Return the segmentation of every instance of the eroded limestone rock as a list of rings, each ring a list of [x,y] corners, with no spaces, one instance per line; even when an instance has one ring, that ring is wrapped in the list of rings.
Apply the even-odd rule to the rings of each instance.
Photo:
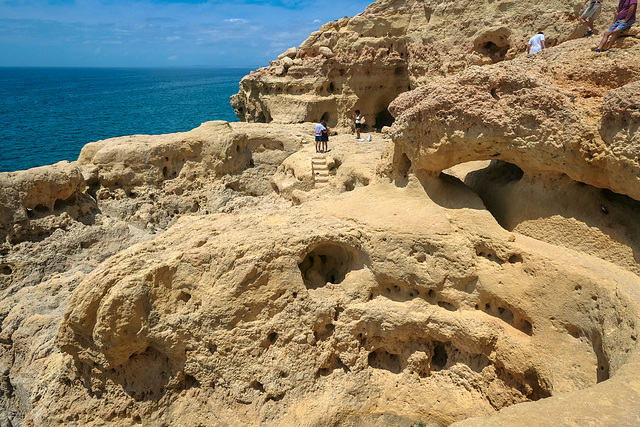
[[[525,53],[528,39],[539,31],[545,31],[548,47],[582,36],[585,28],[578,22],[579,5],[560,1],[529,3],[507,0],[474,2],[473,7],[455,0],[436,1],[422,0],[378,0],[357,16],[327,23],[300,45],[295,56],[301,63],[286,72],[277,65],[260,69],[241,79],[239,92],[231,98],[240,121],[291,123],[326,119],[331,127],[348,128],[352,126],[354,110],[359,108],[367,119],[366,127],[380,129],[391,124],[393,119],[386,107],[399,94],[456,73],[474,65],[488,65],[512,59]],[[612,15],[615,5],[604,3],[603,16]],[[605,20],[596,20],[597,29],[602,32],[609,23]],[[290,49],[278,58],[293,55]],[[621,39],[620,44],[629,42]]]

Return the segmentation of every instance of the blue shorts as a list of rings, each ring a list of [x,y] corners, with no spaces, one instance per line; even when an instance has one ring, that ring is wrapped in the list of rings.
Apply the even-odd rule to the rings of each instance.
[[[322,142],[322,135],[315,135],[315,141],[318,142]]]
[[[636,20],[630,20],[626,22],[623,22],[623,20],[617,20],[614,24],[614,25],[607,31],[612,32],[617,29],[621,33],[625,31],[632,26],[635,21]]]

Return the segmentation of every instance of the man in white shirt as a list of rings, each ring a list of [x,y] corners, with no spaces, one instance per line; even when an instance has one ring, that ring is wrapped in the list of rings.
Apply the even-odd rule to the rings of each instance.
[[[527,53],[535,53],[545,49],[545,38],[543,32],[539,32],[539,33],[535,35],[529,40],[527,48]]]

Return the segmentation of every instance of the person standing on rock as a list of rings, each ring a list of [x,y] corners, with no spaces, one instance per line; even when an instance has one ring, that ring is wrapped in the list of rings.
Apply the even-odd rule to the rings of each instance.
[[[530,38],[527,48],[527,53],[535,53],[545,49],[545,37],[542,31]]]
[[[364,117],[365,116],[361,115],[360,110],[355,110],[355,123],[356,135],[356,139],[359,140],[361,139],[361,136],[360,136],[362,124]]]
[[[637,0],[620,0],[614,18],[614,22],[611,28],[608,29],[604,34],[599,46],[595,51],[598,52],[605,51],[611,48],[620,34],[632,26],[636,19]]]
[[[326,126],[323,125],[323,122],[319,122],[321,123],[316,124],[315,131],[316,153],[320,153],[322,143],[322,139],[323,133],[327,131]]]
[[[324,128],[324,129],[321,134],[322,149],[321,150],[322,153],[326,153],[328,151],[329,129],[328,129],[326,121],[322,121],[321,123]]]
[[[579,19],[582,24],[587,28],[587,32],[582,37],[588,37],[593,35],[593,24],[595,20],[599,15],[601,11],[602,7],[602,1],[589,0],[585,0],[582,6],[581,11],[583,11]],[[589,6],[585,8],[589,3]]]

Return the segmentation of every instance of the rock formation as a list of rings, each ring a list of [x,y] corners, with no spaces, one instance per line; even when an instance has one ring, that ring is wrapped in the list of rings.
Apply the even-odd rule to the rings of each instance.
[[[240,120],[254,122],[294,123],[327,120],[330,126],[343,128],[351,126],[354,109],[360,109],[367,120],[366,127],[379,129],[392,123],[393,118],[388,109],[389,104],[399,94],[459,72],[473,65],[486,65],[512,59],[525,51],[529,38],[539,31],[545,31],[548,47],[582,36],[584,28],[577,23],[581,4],[558,1],[534,2],[484,0],[471,3],[454,0],[425,1],[415,0],[384,0],[373,3],[361,14],[325,24],[298,47],[290,49],[267,67],[259,69],[242,79],[239,93],[232,97],[232,103]],[[596,21],[598,30],[603,32],[616,5],[605,2],[602,17]]]
[[[576,39],[575,10],[559,3],[525,5],[502,0],[476,8],[457,2],[378,1],[359,16],[326,25],[299,48],[285,51],[274,65],[245,78],[240,87],[252,96],[234,98],[250,121],[297,122],[326,111],[338,125],[353,107],[393,113],[394,125],[365,144],[343,130],[331,137],[329,153],[315,154],[312,124],[208,122],[189,132],[155,136],[137,135],[86,144],[77,161],[0,175],[0,344],[0,425],[275,425],[470,426],[493,425],[634,425],[640,416],[640,356],[637,345],[640,299],[638,156],[638,123],[640,43],[634,35],[621,39],[616,50],[598,55],[589,51],[594,40]],[[521,55],[527,32],[555,28],[550,50],[531,56]],[[317,95],[329,77],[341,93]],[[393,79],[415,89],[386,88],[369,90]]]

